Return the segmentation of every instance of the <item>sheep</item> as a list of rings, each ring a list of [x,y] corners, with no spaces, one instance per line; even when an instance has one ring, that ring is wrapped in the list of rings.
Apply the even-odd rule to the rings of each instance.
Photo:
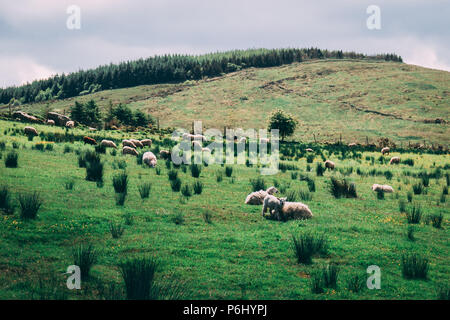
[[[313,149],[309,148],[305,149],[306,152],[314,152]]]
[[[389,147],[385,147],[381,149],[382,156],[383,155],[388,154],[390,153],[390,149]]]
[[[389,164],[391,165],[394,164],[399,164],[400,162],[400,158],[398,157],[392,157],[390,160]]]
[[[129,141],[130,141],[137,147],[141,148],[145,147],[143,145],[139,140],[135,139],[129,139]]]
[[[46,123],[47,123],[47,125],[55,126],[53,125],[55,125],[55,121],[50,119],[48,119]]]
[[[159,153],[161,159],[169,159],[170,155],[170,152],[166,150],[161,150]]]
[[[67,128],[74,128],[75,124],[74,121],[67,121],[65,125]]]
[[[85,136],[84,135],[83,140],[84,144],[97,145],[97,143],[95,139]]]
[[[154,168],[156,166],[157,160],[155,155],[151,152],[145,152],[143,155],[142,159],[145,164],[149,165],[149,166]]]
[[[257,191],[250,194],[246,197],[245,204],[254,205],[259,205],[263,204],[263,202],[264,198],[268,195],[272,195],[278,192],[278,190],[274,187],[269,187],[266,191],[262,190]]]
[[[325,163],[325,168],[327,168],[331,170],[334,170],[335,166],[335,163],[329,160],[326,160]]]
[[[300,202],[287,202],[285,198],[277,198],[273,196],[269,195],[264,198],[263,212],[262,210],[263,216],[269,219],[274,219],[280,221],[286,221],[290,219],[307,219],[313,217],[313,215],[311,211],[307,205]],[[265,214],[268,208],[269,210],[269,215]]]
[[[267,210],[269,210],[269,214],[272,214],[272,212],[280,212],[283,204],[286,199],[286,198],[281,199],[269,194],[268,195],[264,197],[263,201],[262,216],[264,217]]]
[[[37,130],[33,127],[29,126],[25,126],[27,127],[24,127],[24,132],[26,135],[30,135],[37,136],[38,134]]]
[[[394,190],[391,186],[387,185],[385,185],[373,184],[372,189],[372,190],[376,192],[381,191],[388,193],[390,193],[394,192]]]
[[[144,139],[140,141],[144,147],[145,146],[151,147],[152,143],[152,140],[150,139]]]
[[[136,145],[133,142],[129,140],[123,140],[122,143],[124,147],[127,146],[125,147],[129,147],[135,149],[136,149]]]
[[[129,154],[131,155],[138,156],[138,151],[137,153],[136,149],[126,146],[124,146],[122,151],[123,155]]]
[[[348,147],[355,147],[358,145],[355,143],[352,143],[348,144]]]
[[[109,140],[102,140],[101,143],[102,146],[107,147],[111,147],[116,149],[117,147],[115,143],[113,141]]]

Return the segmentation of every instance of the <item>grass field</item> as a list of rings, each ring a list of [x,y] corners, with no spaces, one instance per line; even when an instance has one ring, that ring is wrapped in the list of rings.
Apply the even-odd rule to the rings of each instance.
[[[38,191],[44,201],[36,219],[20,219],[18,207],[13,215],[0,214],[0,299],[52,298],[91,299],[111,298],[112,294],[106,295],[101,285],[121,291],[123,282],[117,263],[131,257],[156,257],[160,263],[156,276],[157,282],[181,288],[183,293],[180,297],[190,299],[435,299],[450,286],[449,199],[442,191],[448,184],[450,158],[448,154],[392,152],[390,156],[400,156],[402,160],[412,159],[415,165],[379,163],[380,150],[334,153],[319,145],[309,145],[317,152],[313,162],[308,164],[305,156],[298,159],[282,153],[284,164],[296,165],[297,169],[263,177],[267,186],[276,185],[284,197],[293,190],[308,190],[307,182],[299,180],[301,175],[309,176],[316,184],[310,200],[300,200],[308,205],[314,214],[312,219],[283,222],[267,220],[261,216],[261,206],[244,205],[244,199],[252,191],[250,180],[260,176],[259,168],[233,164],[232,178],[225,175],[225,167],[218,165],[203,166],[199,178],[192,178],[189,167],[176,169],[183,184],[203,183],[203,193],[186,198],[171,189],[166,163],[159,158],[156,170],[138,164],[134,156],[111,155],[110,150],[100,156],[104,164],[103,187],[86,180],[86,170],[78,166],[78,152],[94,147],[83,145],[81,141],[52,143],[52,150],[36,150],[36,144],[43,141],[37,136],[31,142],[21,133],[25,124],[0,120],[0,155],[0,187],[7,186],[17,207],[18,195]],[[371,137],[387,133],[406,140],[416,136],[440,143],[449,143],[447,127],[356,112],[344,107],[345,102],[402,115],[411,114],[414,119],[448,117],[448,73],[399,64],[373,63],[372,73],[367,71],[368,63],[337,62],[328,64],[320,62],[259,70],[248,70],[212,81],[193,85],[180,92],[156,99],[143,99],[131,103],[137,108],[143,108],[171,120],[170,125],[180,125],[195,118],[200,110],[206,123],[212,124],[219,118],[223,124],[254,125],[261,123],[266,110],[280,105],[302,117],[309,127],[308,138],[314,130],[325,137],[325,131],[319,127],[322,120],[330,135],[354,133],[355,139],[370,133]],[[72,249],[81,243],[92,243],[98,253],[98,260],[92,269],[90,280],[82,282],[82,291],[65,289],[66,267],[73,264]],[[311,265],[299,264],[292,248],[292,237],[307,233],[325,236],[328,242],[327,253],[314,257]],[[402,276],[402,255],[416,253],[428,259],[430,268],[426,279],[408,279]],[[311,282],[315,271],[330,263],[339,265],[337,288],[325,288],[323,293],[312,293]],[[367,280],[366,267],[377,264],[381,270],[381,289],[352,292],[348,283],[355,275]],[[332,176],[356,183],[357,198],[334,198],[328,188]],[[112,180],[123,169],[128,173],[128,192],[124,206],[117,205]],[[97,99],[103,96],[123,101],[152,90],[152,86],[94,94]],[[404,202],[408,212],[419,205],[424,215],[418,224],[409,224],[405,213],[399,211],[399,202]],[[319,152],[336,163],[336,169],[316,177],[316,165],[323,162]],[[119,141],[124,137],[144,138],[144,133],[100,132],[95,134]],[[380,200],[371,188],[374,183],[391,185],[395,191]],[[413,186],[421,181],[420,172],[432,175],[422,194],[413,194]],[[280,86],[260,90],[259,85],[300,74],[298,80],[287,80]],[[18,153],[18,168],[5,168],[5,159],[12,150]],[[149,199],[142,200],[137,188],[144,183],[152,183]],[[113,239],[110,229],[111,222],[124,226],[123,235]],[[64,133],[64,129],[35,125],[38,131]],[[443,215],[441,228],[434,227],[428,218]],[[424,82],[433,78],[433,89],[411,85]],[[154,144],[167,149],[163,139],[153,136]],[[413,226],[415,241],[408,239],[408,229]],[[427,110],[417,102],[428,98]],[[73,129],[74,134],[91,134],[81,129]],[[306,145],[294,145],[293,151],[303,150]],[[370,78],[372,90],[363,90]],[[56,104],[61,108],[72,102],[63,101]],[[73,189],[65,188],[68,181],[73,181]],[[223,173],[223,181],[217,181],[218,172]],[[412,201],[408,203],[407,194],[412,192]],[[347,126],[356,119],[364,121]],[[370,175],[374,169],[382,174]],[[315,78],[319,71],[326,75]],[[231,109],[236,118],[229,118]],[[296,93],[284,94],[285,89]],[[323,113],[313,112],[320,107]],[[393,95],[400,90],[404,95]]]
[[[371,143],[382,137],[387,137],[398,144],[419,143],[449,145],[448,122],[450,118],[450,73],[406,64],[390,62],[343,60],[324,60],[290,64],[279,67],[257,69],[252,68],[211,79],[172,84],[141,86],[125,89],[107,90],[71,99],[21,106],[17,109],[38,113],[48,105],[53,110],[68,113],[75,101],[86,101],[92,98],[104,109],[110,100],[114,103],[125,103],[134,109],[141,109],[159,119],[162,126],[191,128],[192,120],[202,120],[205,128],[241,127],[246,128],[265,128],[268,113],[275,108],[281,108],[294,114],[302,122],[293,139],[305,141],[314,141],[314,134],[317,141],[337,141],[341,135],[344,142],[366,142],[366,136]],[[447,124],[435,123],[435,119],[443,119]],[[8,107],[2,106],[0,110],[6,111]]]

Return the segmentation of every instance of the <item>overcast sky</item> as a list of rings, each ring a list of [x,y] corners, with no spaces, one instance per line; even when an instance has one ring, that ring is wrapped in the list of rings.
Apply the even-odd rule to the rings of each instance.
[[[72,0],[0,0],[0,87],[16,85],[62,72],[66,73],[110,63],[167,53],[190,53],[195,54],[233,49],[295,47],[314,47],[362,52],[367,54],[393,52],[401,55],[406,63],[450,71],[450,0],[311,0],[307,1],[297,0]],[[365,22],[369,16],[366,12],[368,5],[378,5],[381,11],[381,30],[369,30]],[[71,5],[77,5],[81,10],[81,29],[67,29],[67,8]]]

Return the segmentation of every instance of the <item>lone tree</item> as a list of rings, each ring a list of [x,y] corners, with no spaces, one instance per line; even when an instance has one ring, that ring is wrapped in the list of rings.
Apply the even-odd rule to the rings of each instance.
[[[270,130],[274,129],[278,129],[281,137],[282,141],[284,141],[286,136],[292,136],[298,124],[298,120],[288,113],[287,113],[280,109],[277,109],[270,114],[268,128]]]

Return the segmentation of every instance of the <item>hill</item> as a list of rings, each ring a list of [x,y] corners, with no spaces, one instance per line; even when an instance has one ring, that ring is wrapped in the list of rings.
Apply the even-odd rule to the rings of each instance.
[[[344,142],[366,142],[366,136],[371,143],[380,137],[387,137],[400,144],[414,143],[439,144],[448,145],[450,141],[448,127],[450,116],[450,73],[401,63],[372,60],[340,59],[328,59],[303,62],[268,68],[249,68],[217,77],[200,80],[191,80],[180,83],[149,85],[102,91],[78,97],[55,101],[29,104],[19,107],[28,112],[41,112],[47,104],[56,111],[67,112],[75,101],[86,101],[92,98],[104,109],[110,100],[114,103],[125,103],[134,109],[140,109],[159,119],[161,126],[181,127],[190,128],[192,120],[202,120],[205,127],[224,128],[222,127],[265,128],[268,113],[275,108],[281,108],[297,116],[302,122],[294,137],[299,140],[312,141],[336,141],[341,137]]]

